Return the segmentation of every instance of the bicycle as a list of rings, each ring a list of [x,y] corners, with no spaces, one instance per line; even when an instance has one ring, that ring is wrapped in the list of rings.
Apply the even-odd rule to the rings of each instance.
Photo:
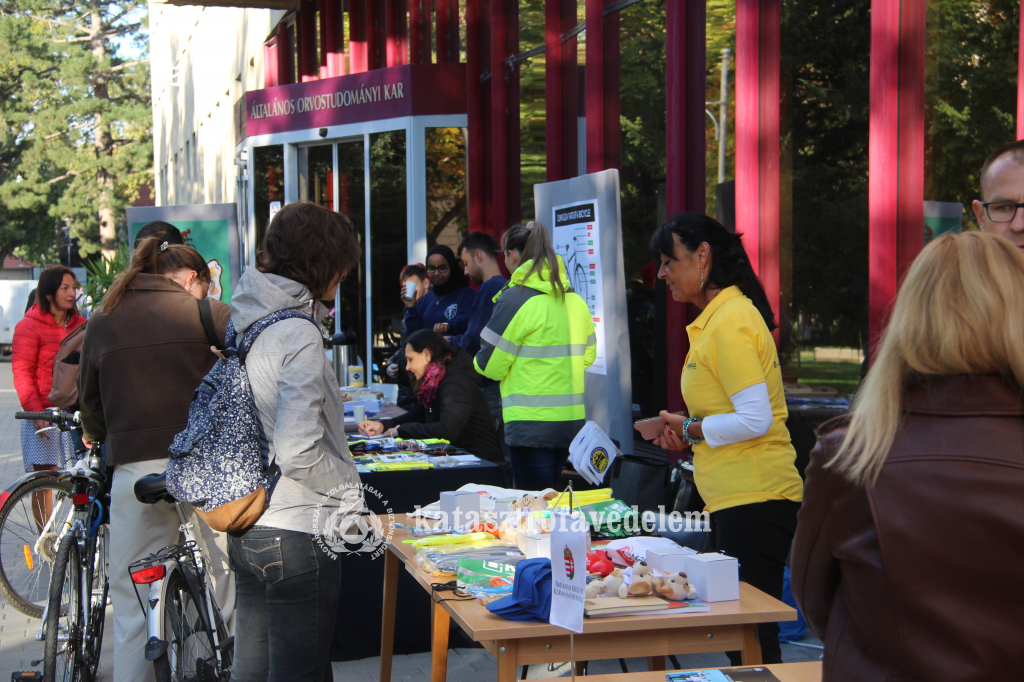
[[[0,594],[13,608],[32,618],[42,618],[48,596],[52,570],[60,539],[69,527],[73,510],[70,480],[60,480],[60,471],[38,471],[29,473],[15,481],[6,491],[0,494]]]
[[[145,653],[146,659],[153,661],[157,682],[202,682],[225,681],[230,677],[234,638],[229,636],[215,597],[208,584],[207,564],[198,546],[193,522],[184,506],[170,495],[166,488],[166,474],[152,474],[141,477],[135,484],[134,491],[137,499],[144,504],[173,503],[176,509],[184,542],[166,547],[129,565],[129,569],[141,606],[146,613],[148,638]],[[149,592],[145,607],[139,591],[139,585],[148,585]]]
[[[91,682],[95,679],[101,652],[109,585],[107,558],[107,533],[110,481],[99,444],[94,444],[91,450],[81,448],[83,457],[69,469],[57,472],[35,472],[43,476],[31,476],[16,490],[21,498],[39,490],[29,485],[47,479],[62,486],[54,494],[53,507],[41,529],[37,547],[44,551],[55,546],[47,600],[41,615],[42,622],[38,639],[44,640],[43,677],[44,681]],[[17,412],[16,419],[43,420],[55,425],[60,431],[80,430],[81,424],[78,413],[72,414],[58,408],[51,408],[41,413]],[[8,519],[8,498],[1,521]]]

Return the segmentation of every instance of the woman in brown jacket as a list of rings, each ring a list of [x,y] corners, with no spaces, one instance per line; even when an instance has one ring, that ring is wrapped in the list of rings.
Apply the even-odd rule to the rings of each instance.
[[[988,234],[972,232],[942,237],[926,247],[909,270],[875,360],[848,418],[825,425],[809,466],[792,557],[793,591],[813,632],[825,642],[823,680],[880,681],[942,680],[948,682],[1018,678],[1024,667],[1024,592],[1021,567],[1024,562],[1024,256],[1010,241]]]
[[[216,361],[202,323],[197,299],[205,299],[211,278],[208,265],[194,249],[149,237],[134,252],[129,268],[117,279],[102,301],[101,307],[90,319],[83,345],[79,381],[82,420],[86,441],[106,441],[107,463],[116,467],[112,487],[109,556],[111,597],[114,609],[114,682],[154,680],[153,662],[146,661],[144,651],[147,639],[145,616],[139,606],[127,567],[133,561],[178,541],[179,518],[171,504],[144,505],[135,500],[134,483],[145,474],[165,472],[169,447],[175,435],[186,428],[192,394]],[[219,603],[228,619],[234,602],[233,582],[227,574],[227,555],[216,550],[213,534],[203,523],[196,526],[204,532]],[[231,308],[219,301],[210,302],[218,342],[222,344]]]

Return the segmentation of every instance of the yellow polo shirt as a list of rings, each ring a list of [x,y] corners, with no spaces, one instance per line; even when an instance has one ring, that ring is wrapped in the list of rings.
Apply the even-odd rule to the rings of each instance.
[[[706,442],[694,446],[694,480],[709,513],[740,505],[783,499],[801,502],[803,486],[794,464],[795,454],[785,422],[788,415],[776,345],[764,321],[751,301],[735,285],[722,290],[687,329],[690,345],[681,380],[682,393],[691,417],[703,417],[734,412],[729,396],[759,383],[766,382],[774,419],[768,433],[761,437],[712,449]]]

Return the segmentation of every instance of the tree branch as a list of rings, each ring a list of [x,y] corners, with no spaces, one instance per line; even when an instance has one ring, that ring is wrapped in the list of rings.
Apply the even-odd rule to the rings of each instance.
[[[101,30],[105,31],[114,25],[118,21],[137,7],[138,3],[134,0],[122,11],[115,17],[106,21],[101,24]]]
[[[443,215],[439,221],[430,230],[431,235],[435,237],[441,233],[448,224],[454,220],[466,205],[467,197],[464,192],[455,203],[451,209]]]
[[[112,67],[107,71],[111,72],[115,72],[129,67],[136,66],[140,64],[148,63],[151,61],[147,58],[145,59],[128,62]]]
[[[37,20],[52,25],[62,26],[76,31],[80,33],[87,34],[90,32],[82,27],[75,24],[45,17],[34,14],[30,15],[25,15]]]
[[[78,171],[71,170],[73,171],[69,171],[63,175],[49,180],[47,184],[54,184],[70,177],[81,175]]]

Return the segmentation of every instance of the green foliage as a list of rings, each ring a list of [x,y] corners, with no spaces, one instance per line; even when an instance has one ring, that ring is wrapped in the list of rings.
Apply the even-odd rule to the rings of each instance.
[[[114,279],[128,267],[131,259],[128,243],[122,242],[115,253],[113,258],[107,257],[101,257],[97,260],[86,261],[85,265],[88,275],[83,293],[91,303],[94,310],[100,305],[105,295],[113,283]]]
[[[972,200],[979,197],[980,170],[985,158],[997,148],[1014,140],[1017,99],[1016,86],[1020,3],[1009,0],[931,0],[928,4],[928,22],[926,62],[926,172],[925,199],[962,203],[965,209],[964,224],[976,227],[970,205]]]
[[[783,161],[782,274],[784,299],[792,292],[787,314],[799,329],[836,344],[858,347],[867,336],[868,287],[868,230],[867,185],[870,48],[870,6],[868,0],[793,0],[783,3]]]
[[[144,54],[148,49],[144,7],[133,0],[95,0],[90,3],[76,3],[71,0],[5,0],[0,7],[0,91],[0,118],[3,129],[0,134],[0,256],[19,246],[23,255],[44,260],[53,249],[55,229],[67,221],[83,255],[99,251],[101,235],[108,249],[113,250],[125,207],[137,197],[140,185],[149,181],[152,162],[150,94],[148,60],[132,60],[124,53]]]

